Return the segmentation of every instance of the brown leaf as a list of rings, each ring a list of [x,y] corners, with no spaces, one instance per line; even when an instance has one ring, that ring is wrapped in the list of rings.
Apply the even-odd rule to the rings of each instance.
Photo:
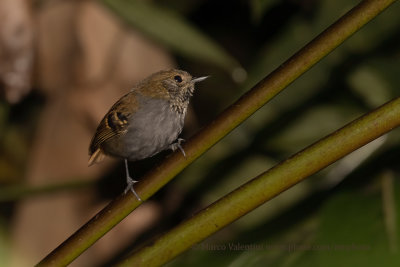
[[[4,94],[7,100],[11,103],[17,103],[22,97],[28,93],[31,87],[31,80],[33,60],[33,27],[30,7],[26,0],[2,0],[0,3],[0,89],[4,90]]]

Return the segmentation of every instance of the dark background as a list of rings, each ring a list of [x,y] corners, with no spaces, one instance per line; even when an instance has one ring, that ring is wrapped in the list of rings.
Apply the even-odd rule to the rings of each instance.
[[[279,65],[355,5],[359,1],[294,1],[213,1],[209,0],[129,1],[46,1],[25,1],[26,11],[18,22],[3,23],[19,16],[1,16],[0,77],[3,96],[0,109],[0,264],[20,266],[34,264],[69,236],[112,199],[121,193],[125,185],[123,163],[119,160],[109,160],[93,167],[87,168],[87,148],[97,123],[112,104],[136,82],[157,70],[174,67],[186,70],[194,76],[212,75],[209,79],[198,85],[187,116],[183,138],[187,139]],[[120,259],[134,248],[161,234],[250,179],[363,114],[399,95],[400,27],[400,5],[396,3],[367,25],[301,77],[205,154],[74,262],[72,266],[106,266]],[[316,266],[394,266],[399,263],[399,165],[400,147],[399,130],[394,130],[301,183],[222,230],[171,262],[169,266]],[[26,87],[7,84],[7,72],[16,60],[33,55],[27,72],[19,72],[17,78],[30,81]],[[166,151],[152,158],[129,164],[137,179],[171,152]],[[21,7],[2,5],[0,10],[19,14]],[[34,189],[55,184],[59,186],[40,191]],[[16,34],[7,36],[7,24]],[[10,97],[10,91],[17,92],[17,100]],[[6,43],[14,37],[18,45]],[[22,33],[18,35],[18,25],[22,25]]]

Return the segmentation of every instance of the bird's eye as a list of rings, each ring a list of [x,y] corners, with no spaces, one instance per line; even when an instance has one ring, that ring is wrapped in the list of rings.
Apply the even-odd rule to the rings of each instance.
[[[175,77],[174,75],[174,80],[178,82],[179,83],[183,82],[182,81],[182,77],[178,75],[176,75]]]

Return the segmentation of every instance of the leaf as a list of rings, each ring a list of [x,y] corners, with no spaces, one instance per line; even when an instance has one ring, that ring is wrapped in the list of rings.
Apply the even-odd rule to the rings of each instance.
[[[349,74],[348,81],[350,88],[366,102],[370,107],[375,107],[387,101],[393,97],[390,94],[390,85],[386,81],[379,73],[379,72],[365,65],[363,65],[355,69]]]
[[[135,27],[155,40],[163,44],[179,54],[193,59],[211,63],[220,67],[231,73],[240,66],[236,60],[232,57],[219,45],[188,22],[184,17],[170,9],[158,6],[147,1],[121,0],[101,0],[110,8],[129,24]]]
[[[398,252],[392,252],[389,250],[382,209],[381,195],[377,192],[369,193],[361,193],[352,191],[338,194],[332,197],[321,209],[321,219],[320,230],[318,231],[315,243],[315,248],[306,252],[303,258],[292,266],[310,266],[310,262],[314,262],[316,266],[375,266],[379,265],[384,266],[398,266],[400,259]],[[398,197],[394,203],[397,208],[399,203]],[[395,190],[397,195],[399,191]]]
[[[249,3],[251,11],[251,16],[254,23],[259,23],[263,17],[266,12],[267,11],[274,5],[279,2],[276,0],[250,0]]]

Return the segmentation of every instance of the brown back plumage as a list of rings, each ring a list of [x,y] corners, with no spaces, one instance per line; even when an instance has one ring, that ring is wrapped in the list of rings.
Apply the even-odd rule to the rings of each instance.
[[[132,114],[132,110],[136,110],[138,107],[137,101],[134,94],[129,93],[125,95],[112,106],[110,110],[103,118],[97,128],[96,132],[91,141],[89,148],[89,166],[102,160],[103,160],[105,154],[101,147],[103,143],[109,139],[122,134],[126,133],[128,124],[127,124],[130,114]],[[128,104],[130,108],[128,110]]]

